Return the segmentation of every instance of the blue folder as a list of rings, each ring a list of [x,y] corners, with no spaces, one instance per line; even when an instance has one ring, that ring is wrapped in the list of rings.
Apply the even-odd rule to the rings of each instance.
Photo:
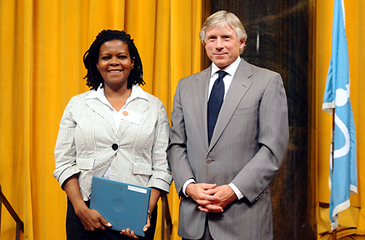
[[[97,177],[93,177],[91,196],[90,203],[90,208],[99,212],[103,217],[105,219],[112,224],[111,229],[119,231],[125,230],[128,228],[132,230],[136,235],[144,237],[143,227],[146,226],[151,189],[149,188],[143,187],[125,183]]]

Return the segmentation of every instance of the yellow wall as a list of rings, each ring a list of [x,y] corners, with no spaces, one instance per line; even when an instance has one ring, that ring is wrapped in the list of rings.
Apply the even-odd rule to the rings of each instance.
[[[201,26],[202,2],[192,0],[183,1],[173,0],[125,0],[52,0],[10,0],[0,2],[0,134],[0,183],[6,196],[25,223],[25,233],[21,235],[23,239],[65,239],[65,195],[52,175],[54,168],[53,151],[60,118],[64,108],[71,96],[87,90],[83,77],[86,73],[82,64],[82,56],[101,29],[123,29],[132,35],[140,52],[144,67],[145,90],[161,98],[170,114],[172,109],[172,101],[177,82],[182,77],[200,71],[201,46],[198,35]],[[359,179],[358,186],[359,194],[351,198],[353,207],[340,216],[340,230],[353,226],[357,229],[346,233],[365,234],[365,214],[361,209],[365,204],[365,198],[361,196],[361,190],[364,185],[364,126],[364,96],[362,92],[365,88],[363,78],[365,69],[361,60],[365,58],[364,42],[365,38],[364,24],[365,1],[361,0],[345,0],[346,23],[350,62],[351,100],[354,113],[357,134]],[[328,170],[331,116],[321,110],[323,95],[331,52],[331,44],[333,0],[316,0],[315,91],[315,138],[314,145],[316,156],[318,179],[317,193],[319,202],[328,203],[329,199],[328,180]],[[1,239],[15,239],[15,224],[4,207],[2,213]],[[328,239],[329,224],[328,211],[318,207],[317,228],[319,234],[323,234],[323,239]],[[180,239],[177,235],[178,198],[172,185],[171,192],[168,196],[174,225],[172,239]],[[156,239],[160,238],[159,228],[156,233]]]
[[[365,49],[364,45],[365,35],[365,19],[363,14],[365,10],[365,1],[361,0],[345,0],[346,28],[349,52],[350,76],[350,99],[352,106],[355,120],[357,139],[358,181],[358,194],[351,197],[351,203],[352,207],[348,210],[339,214],[339,224],[340,222],[338,237],[352,233],[364,235],[365,231],[364,221],[365,217],[361,209],[365,207],[365,197],[363,197],[362,187],[364,187],[364,176],[365,153],[364,148],[365,142],[365,130],[363,126],[365,119],[364,111],[362,110],[365,106],[365,94],[364,96],[365,85],[364,81],[365,69],[363,62],[365,55]],[[316,0],[316,48],[315,52],[316,70],[316,107],[315,111],[316,115],[316,130],[317,142],[315,146],[317,154],[318,180],[318,196],[319,202],[325,203],[329,203],[330,193],[328,185],[329,170],[330,148],[331,128],[332,116],[322,110],[322,104],[328,68],[331,55],[332,24],[334,0]],[[328,213],[328,209],[322,208],[318,208],[318,234],[324,233],[323,239],[328,239],[329,234],[325,234],[330,230]],[[351,227],[355,227],[354,231],[342,231]]]
[[[102,0],[8,0],[0,2],[0,103],[0,182],[3,192],[24,222],[25,230],[22,239],[50,240],[65,239],[65,222],[66,196],[52,175],[54,168],[54,159],[53,152],[57,135],[59,122],[64,109],[71,96],[81,93],[88,89],[83,78],[86,73],[82,61],[82,56],[100,31],[104,29],[123,29],[133,37],[142,59],[144,70],[145,90],[159,97],[164,103],[170,115],[172,107],[172,100],[178,80],[200,70],[201,43],[197,37],[201,24],[202,1],[188,0],[184,1],[172,0]],[[3,207],[2,216],[1,239],[15,239],[15,223]],[[177,219],[178,199],[174,188],[168,196],[173,218],[174,226],[172,239],[177,239]],[[160,239],[160,226],[158,225],[156,239]]]

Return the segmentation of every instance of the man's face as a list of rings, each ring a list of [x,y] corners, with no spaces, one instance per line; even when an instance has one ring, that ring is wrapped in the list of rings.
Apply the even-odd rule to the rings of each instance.
[[[244,45],[244,40],[240,41],[237,39],[237,35],[235,30],[228,27],[214,26],[206,31],[205,48],[208,56],[215,65],[221,69],[225,68],[236,60],[240,54],[240,49],[243,49]]]

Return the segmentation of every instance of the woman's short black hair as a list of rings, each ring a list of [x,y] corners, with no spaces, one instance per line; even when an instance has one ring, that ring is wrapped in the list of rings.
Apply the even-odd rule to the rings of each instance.
[[[104,81],[100,73],[97,69],[96,63],[98,62],[101,45],[105,43],[105,42],[115,40],[120,40],[127,44],[130,56],[134,61],[134,66],[131,70],[130,74],[128,78],[127,88],[131,88],[135,84],[142,85],[146,84],[143,79],[143,71],[142,64],[140,56],[131,36],[123,31],[113,30],[102,30],[96,37],[96,38],[89,48],[85,53],[83,57],[83,61],[86,69],[87,69],[87,73],[84,79],[87,79],[87,85],[92,89],[97,90],[101,83],[104,88]]]

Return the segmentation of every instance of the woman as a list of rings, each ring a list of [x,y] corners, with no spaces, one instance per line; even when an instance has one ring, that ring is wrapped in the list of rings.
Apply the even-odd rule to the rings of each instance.
[[[162,102],[155,97],[143,91],[139,85],[144,85],[141,59],[132,39],[123,31],[105,30],[100,32],[84,56],[84,64],[87,70],[87,84],[92,90],[73,97],[68,104],[62,117],[55,149],[55,158],[56,168],[53,174],[67,194],[68,202],[66,229],[68,239],[122,239],[139,238],[129,229],[120,233],[109,229],[110,223],[96,211],[88,207],[91,189],[92,177],[95,176],[151,188],[151,194],[149,206],[149,217],[144,228],[146,234],[145,239],[153,239],[156,222],[156,205],[161,191],[169,192],[169,187],[172,180],[166,158],[166,150],[168,142],[168,132],[169,126],[166,112]]]

